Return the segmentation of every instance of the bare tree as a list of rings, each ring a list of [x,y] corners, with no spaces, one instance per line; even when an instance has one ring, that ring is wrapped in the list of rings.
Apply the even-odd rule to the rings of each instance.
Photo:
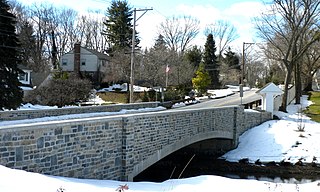
[[[188,62],[183,57],[185,52],[192,46],[191,43],[195,38],[199,32],[199,21],[196,19],[189,16],[182,17],[173,17],[167,19],[159,25],[158,32],[158,36],[162,36],[164,41],[167,46],[169,50],[170,56],[167,61],[167,63],[170,67],[169,80],[168,84],[172,85],[178,85],[186,83],[191,80],[194,72],[194,67]]]
[[[72,49],[75,42],[72,42],[73,37],[76,35],[76,27],[77,17],[78,15],[76,11],[72,9],[67,9],[63,8],[65,9],[61,9],[57,12],[55,17],[57,17],[56,20],[57,20],[55,29],[51,29],[55,31],[56,37],[56,42],[58,49],[58,58],[68,50]]]
[[[304,80],[304,88],[303,86],[304,91],[312,91],[312,85],[313,77],[315,74],[320,68],[320,42],[316,42],[310,47],[306,53],[303,58],[302,72]]]
[[[117,82],[122,81],[129,82],[130,74],[130,53],[128,50],[127,52],[123,49],[121,50],[117,50],[112,53],[110,59],[109,63],[108,70],[105,71],[105,73],[103,81],[106,82]]]
[[[174,17],[166,19],[165,21],[160,24],[158,31],[158,35],[162,35],[164,38],[164,40],[170,49],[176,52],[179,52],[183,54],[191,45],[190,44],[192,40],[196,37],[199,32],[199,21],[196,19],[189,16],[186,16],[182,17]]]
[[[273,0],[271,8],[267,14],[262,14],[261,17],[256,19],[256,26],[258,30],[258,33],[263,40],[267,43],[268,47],[273,47],[273,49],[264,48],[264,51],[269,53],[266,55],[272,56],[272,59],[282,62],[286,69],[285,89],[281,109],[282,111],[286,111],[287,103],[288,87],[291,80],[294,69],[296,68],[296,74],[299,74],[299,61],[311,45],[318,40],[320,37],[316,24],[319,19],[319,7],[320,1],[308,0]],[[307,33],[311,34],[312,38],[307,41],[302,41],[301,37]],[[300,79],[296,79],[296,90],[301,91],[301,89],[298,85]],[[300,103],[300,98],[299,94],[296,94],[296,102]],[[275,51],[275,53],[271,53],[270,50]]]
[[[36,46],[35,50],[36,58],[36,62],[38,65],[43,67],[48,65],[48,60],[50,56],[50,52],[51,48],[48,42],[50,42],[50,33],[51,33],[50,29],[52,28],[50,25],[52,21],[53,7],[51,6],[46,5],[42,4],[38,5],[39,4],[34,4],[29,8],[30,10],[30,21],[31,25],[33,25],[35,33],[36,41]]]
[[[101,34],[103,30],[103,22],[104,18],[99,17],[95,17],[91,15],[83,15],[78,18],[78,21],[77,26],[78,32],[77,41],[82,42],[83,46],[87,47],[87,48],[103,52],[107,50],[108,46],[107,42],[104,36]]]
[[[229,47],[230,43],[237,39],[239,36],[236,29],[230,22],[222,20],[218,20],[213,24],[208,25],[205,30],[205,34],[206,36],[210,34],[212,34],[214,38],[217,45],[218,57],[219,59],[222,55],[223,51],[224,51]]]
[[[159,36],[155,44],[150,50],[146,50],[143,62],[143,69],[144,73],[143,78],[146,82],[146,85],[154,87],[155,86],[165,86],[166,70],[166,66],[170,63],[168,63],[170,59],[170,52],[167,48],[163,40],[163,36]]]

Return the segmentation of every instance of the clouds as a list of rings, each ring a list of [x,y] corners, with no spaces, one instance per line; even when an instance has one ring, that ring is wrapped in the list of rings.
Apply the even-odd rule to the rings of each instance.
[[[240,37],[234,44],[235,48],[238,43],[240,48],[242,42],[253,42],[255,34],[254,26],[252,20],[254,17],[259,16],[265,5],[257,0],[244,1],[236,3],[232,3],[232,1],[222,1],[218,0],[214,1],[204,1],[206,0],[193,1],[183,0],[185,1],[159,0],[150,1],[148,0],[128,0],[129,4],[134,8],[148,8],[153,7],[153,10],[148,12],[137,21],[137,29],[141,41],[140,46],[145,47],[152,47],[157,36],[158,26],[167,18],[174,16],[191,16],[198,19],[200,22],[200,32],[196,40],[192,42],[200,46],[204,45],[206,38],[204,34],[204,30],[206,26],[213,23],[218,20],[223,20],[228,21],[235,26],[240,36]],[[74,9],[82,13],[88,10],[100,10],[101,13],[104,13],[109,5],[108,1],[98,0],[83,0],[79,1],[73,0],[18,0],[24,4],[30,5],[34,2],[50,2],[57,6],[66,6]],[[142,12],[137,12],[137,17],[139,17]]]
[[[200,46],[203,46],[206,40],[206,37],[204,33],[206,26],[214,23],[218,20],[224,20],[229,22],[234,25],[237,30],[239,37],[233,44],[236,49],[240,49],[242,45],[242,42],[255,42],[255,31],[253,21],[253,17],[258,17],[261,13],[265,6],[262,2],[250,1],[247,2],[231,3],[221,8],[212,4],[201,4],[201,0],[195,4],[190,4],[185,3],[166,5],[166,8],[163,4],[159,7],[155,7],[155,9],[149,13],[140,21],[137,29],[140,33],[142,47],[150,47],[154,44],[154,40],[157,36],[157,26],[167,18],[174,16],[191,16],[198,19],[200,22],[200,32],[198,37],[192,42]]]
[[[190,15],[196,18],[200,21],[201,32],[200,32],[199,36],[204,36],[203,32],[206,26],[213,23],[218,20],[224,20],[229,22],[234,25],[238,32],[240,37],[235,43],[249,42],[253,42],[255,34],[254,25],[252,21],[253,18],[259,16],[262,11],[264,7],[263,3],[259,2],[242,2],[238,3],[231,4],[223,9],[219,9],[211,5],[199,5],[193,6],[181,4],[177,6],[177,11],[184,15]],[[206,39],[202,37],[198,37],[200,42]]]

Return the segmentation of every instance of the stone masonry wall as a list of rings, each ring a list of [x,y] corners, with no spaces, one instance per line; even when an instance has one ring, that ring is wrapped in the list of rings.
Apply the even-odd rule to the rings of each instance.
[[[218,131],[232,133],[234,124],[233,121],[233,114],[234,110],[233,106],[228,108],[221,108],[183,111],[175,112],[159,112],[149,115],[139,115],[132,117],[128,117],[127,122],[127,129],[126,137],[127,149],[125,161],[127,164],[126,169],[125,179],[130,180],[136,175],[130,175],[133,171],[135,165],[129,162],[140,162],[149,158],[159,150],[166,146],[175,144],[176,143],[183,139],[188,138],[204,133],[209,135],[217,132]],[[232,120],[230,122],[230,116]]]
[[[66,120],[59,123],[51,124],[50,122],[38,123],[31,125],[23,125],[0,127],[0,164],[12,168],[53,175],[81,178],[124,180],[131,180],[134,175],[133,172],[135,165],[155,154],[160,149],[187,139],[201,135],[208,135],[218,133],[216,132],[230,134],[237,140],[239,130],[243,131],[245,127],[250,128],[246,125],[247,121],[243,117],[249,118],[249,115],[245,115],[242,107],[225,107],[219,108],[178,111],[163,111],[151,113],[130,114],[104,117],[99,117],[77,120]],[[262,120],[261,115],[252,115],[250,117]]]
[[[260,111],[251,112],[249,111],[245,111],[245,119],[244,130],[239,133],[240,134],[241,134],[247,130],[253,127],[260,125],[262,123],[272,119],[272,116],[270,112]]]
[[[84,106],[80,107],[64,108],[51,109],[39,110],[29,110],[7,111],[0,111],[0,121],[13,120],[29,119],[45,117],[56,116],[74,114],[88,113],[101,112],[115,112],[119,111],[123,109],[132,109],[149,108],[153,108],[159,106],[160,102],[148,102],[144,103],[124,104],[103,105],[99,106]]]
[[[0,128],[0,164],[12,168],[21,169],[29,171],[53,175],[81,178],[110,179],[121,180],[122,158],[122,118],[109,118],[97,119],[93,121],[79,121],[54,124],[47,123],[39,125],[10,128]]]

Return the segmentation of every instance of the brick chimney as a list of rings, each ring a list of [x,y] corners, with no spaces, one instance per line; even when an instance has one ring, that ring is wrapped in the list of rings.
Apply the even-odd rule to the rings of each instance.
[[[80,43],[75,43],[74,46],[74,72],[76,75],[80,75]]]

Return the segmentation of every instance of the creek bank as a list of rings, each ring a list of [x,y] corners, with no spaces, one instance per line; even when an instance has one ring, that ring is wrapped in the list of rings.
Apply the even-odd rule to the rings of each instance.
[[[320,165],[312,163],[306,164],[292,164],[283,162],[279,163],[272,162],[266,163],[261,163],[257,162],[256,164],[247,163],[247,161],[243,160],[239,162],[229,162],[216,157],[200,156],[195,156],[192,160],[190,155],[179,156],[172,157],[167,157],[152,166],[134,178],[134,181],[142,181],[161,182],[170,179],[185,178],[203,175],[216,175],[230,178],[253,179],[271,181],[277,178],[283,180],[292,179],[303,182],[307,180],[308,182],[320,180]]]
[[[293,178],[297,180],[309,180],[311,181],[320,180],[320,165],[312,163],[304,164],[293,164],[281,162],[279,163],[273,162],[254,164],[243,162],[230,162],[220,159],[216,159],[212,161],[201,161],[203,166],[198,167],[200,174],[218,175],[228,177],[231,175],[235,175],[239,178],[248,179],[253,177],[257,179],[260,178],[270,178],[271,180],[275,178],[288,179]],[[195,167],[192,167],[193,170],[196,170]]]

